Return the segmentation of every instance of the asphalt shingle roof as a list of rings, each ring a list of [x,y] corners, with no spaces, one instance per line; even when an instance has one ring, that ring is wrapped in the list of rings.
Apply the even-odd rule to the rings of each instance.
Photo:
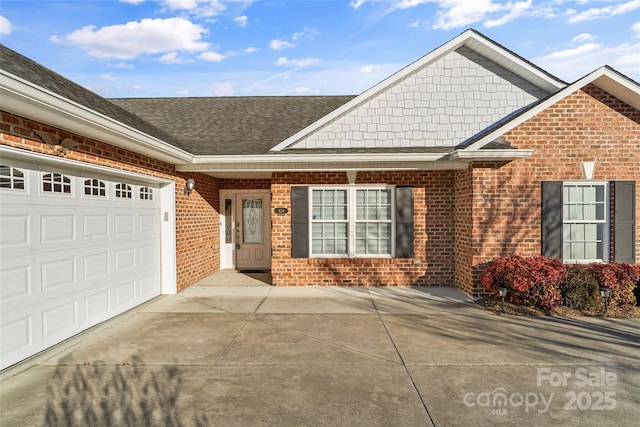
[[[355,96],[260,96],[255,97],[197,97],[175,98],[124,98],[110,99],[111,102],[136,114],[141,118],[168,133],[192,154],[199,155],[254,155],[267,154],[272,147],[354,98]]]
[[[179,148],[184,148],[178,141],[165,132],[140,118],[136,115],[62,76],[1,44],[0,45],[0,66],[5,71],[70,100],[122,123]]]

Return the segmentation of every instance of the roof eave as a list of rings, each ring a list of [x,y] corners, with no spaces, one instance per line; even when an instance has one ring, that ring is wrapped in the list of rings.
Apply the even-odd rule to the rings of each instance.
[[[416,61],[367,90],[352,100],[273,147],[271,151],[278,152],[283,150],[331,122],[355,108],[366,100],[385,90],[392,85],[413,73],[418,69],[432,63],[440,58],[464,45],[477,52],[487,56],[494,61],[499,57],[501,65],[526,79],[534,82],[550,93],[566,86],[566,83],[546,73],[517,55],[473,30],[467,30],[457,37],[442,45]],[[486,55],[491,51],[494,55]]]
[[[533,108],[509,121],[463,149],[465,151],[475,151],[479,150],[487,144],[502,136],[509,131],[543,111],[566,97],[570,94],[592,83],[612,94],[633,107],[640,110],[640,85],[636,82],[620,74],[611,68],[604,66],[560,90],[543,101],[539,103]]]
[[[534,151],[535,150],[513,149],[488,149],[471,151],[464,149],[455,151],[449,156],[453,160],[478,161],[510,161],[518,159],[523,159],[530,158]]]
[[[0,109],[33,120],[38,121],[87,137],[91,138],[159,160],[175,164],[187,163],[193,161],[193,155],[125,124],[32,83],[5,71],[0,69]]]

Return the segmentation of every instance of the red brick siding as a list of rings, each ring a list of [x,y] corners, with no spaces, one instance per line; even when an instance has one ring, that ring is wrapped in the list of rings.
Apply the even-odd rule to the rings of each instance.
[[[288,215],[272,215],[272,242],[273,248],[272,267],[273,283],[279,286],[316,285],[377,286],[406,286],[414,284],[450,286],[454,285],[454,221],[453,217],[454,197],[453,187],[454,173],[450,171],[437,172],[358,172],[357,184],[414,185],[414,230],[415,236],[414,259],[384,259],[356,258],[328,259],[324,258],[292,259],[290,242],[291,218],[291,207],[290,194],[292,185],[347,185],[346,172],[318,173],[274,173],[271,186],[273,207],[281,207],[289,209]]]
[[[551,180],[583,180],[582,161],[595,161],[594,180],[612,181],[617,180],[636,180],[636,199],[640,201],[640,112],[594,86],[589,86],[584,90],[578,91],[515,128],[503,136],[517,148],[536,150],[531,158],[514,161],[506,165],[486,163],[473,165],[472,173],[473,197],[472,209],[473,235],[471,242],[472,277],[467,266],[457,266],[457,284],[466,290],[470,281],[474,283],[475,293],[481,292],[477,278],[482,266],[498,256],[515,253],[525,256],[540,255],[541,182]],[[458,240],[457,264],[466,263],[466,247]],[[636,260],[640,260],[640,221],[636,222]],[[468,171],[459,174],[458,185],[462,185]],[[636,218],[640,218],[640,202],[636,206]]]
[[[176,202],[177,288],[181,289],[214,272],[219,269],[219,252],[211,248],[219,246],[218,181],[210,176],[198,173],[185,174],[176,172],[173,165],[98,141],[71,134],[65,131],[20,117],[3,111],[0,123],[0,144],[19,148],[34,152],[53,155],[50,147],[43,143],[33,131],[40,130],[55,134],[60,138],[71,138],[80,144],[75,148],[68,151],[66,158],[92,164],[173,180],[176,184],[175,196]],[[182,192],[187,178],[193,178],[196,182],[196,188],[192,194],[187,196]]]

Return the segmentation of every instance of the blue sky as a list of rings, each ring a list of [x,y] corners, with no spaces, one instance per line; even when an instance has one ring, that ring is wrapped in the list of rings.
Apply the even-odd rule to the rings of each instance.
[[[358,94],[469,28],[473,28],[562,79],[571,82],[606,64],[640,82],[640,0],[511,0],[362,0],[278,1],[170,0],[156,1],[136,0],[70,1],[2,0],[0,4],[0,37],[3,44],[105,97],[297,95]]]

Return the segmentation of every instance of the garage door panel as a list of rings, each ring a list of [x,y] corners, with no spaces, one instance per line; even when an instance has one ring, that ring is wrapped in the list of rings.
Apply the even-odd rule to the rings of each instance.
[[[21,245],[28,245],[29,243],[31,215],[18,213],[12,214],[2,212],[0,215],[0,244],[3,247],[11,247]],[[3,199],[2,204],[6,203]]]
[[[77,301],[73,300],[44,310],[42,312],[43,339],[48,340],[57,340],[66,338],[79,329],[79,325],[77,305]]]
[[[0,300],[4,303],[9,303],[18,298],[27,298],[31,293],[31,264],[26,264],[23,262],[19,264],[7,265],[3,262],[0,271]]]
[[[107,319],[110,317],[111,305],[111,289],[105,289],[87,296],[84,300],[85,319],[88,324],[92,325]]]
[[[106,173],[97,180],[89,173],[55,170],[49,167],[23,167],[25,182],[24,189],[0,189],[0,257],[0,306],[1,370],[13,364],[160,294],[161,269],[160,246],[160,191],[146,184],[126,183],[131,199],[115,199],[115,186],[123,181],[119,178],[109,178]],[[71,193],[57,194],[43,192],[42,178],[49,173],[62,173],[70,179]]]

